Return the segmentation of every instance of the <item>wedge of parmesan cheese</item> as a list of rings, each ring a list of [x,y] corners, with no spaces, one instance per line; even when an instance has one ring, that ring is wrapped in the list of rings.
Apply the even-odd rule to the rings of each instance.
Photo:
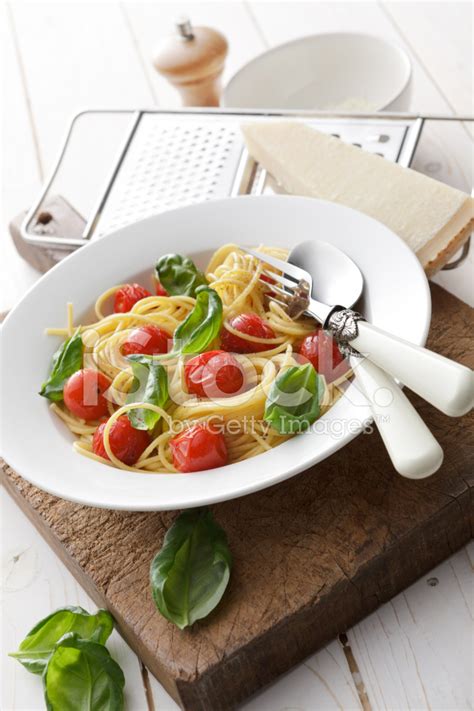
[[[263,121],[244,124],[242,129],[249,152],[277,181],[288,193],[319,198],[340,203],[368,214],[386,225],[402,238],[418,256],[428,275],[433,274],[443,266],[467,239],[474,226],[474,200],[464,193],[412,170],[398,165],[296,121]]]

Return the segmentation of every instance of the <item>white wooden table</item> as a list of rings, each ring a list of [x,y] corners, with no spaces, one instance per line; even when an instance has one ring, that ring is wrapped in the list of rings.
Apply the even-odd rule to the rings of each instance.
[[[366,31],[396,40],[409,51],[414,67],[413,109],[427,112],[472,113],[472,4],[468,2],[232,2],[63,2],[14,2],[2,7],[2,41],[4,77],[3,212],[0,239],[0,312],[11,307],[40,275],[16,254],[7,232],[7,220],[31,203],[52,164],[68,120],[80,107],[177,106],[175,93],[155,73],[149,61],[156,38],[171,29],[175,16],[187,12],[196,24],[209,24],[222,30],[231,42],[226,76],[267,47],[304,34],[334,30]],[[472,709],[473,628],[472,623],[472,561],[474,549],[466,547],[349,631],[346,647],[337,639],[243,706],[248,711],[313,711],[317,709]],[[95,606],[3,490],[2,503],[3,689],[1,709],[14,711],[43,709],[41,682],[4,654],[15,648],[30,626],[58,606],[79,604],[90,610]],[[470,126],[453,125],[429,129],[415,167],[465,189],[470,190],[473,142]],[[172,711],[176,706],[118,634],[114,632],[110,650],[125,670],[127,707],[132,710]],[[436,280],[468,302],[473,302],[472,284],[473,256],[459,270],[444,273]]]

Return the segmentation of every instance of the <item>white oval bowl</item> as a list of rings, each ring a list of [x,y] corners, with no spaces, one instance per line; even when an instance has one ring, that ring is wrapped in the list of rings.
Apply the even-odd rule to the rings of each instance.
[[[76,251],[43,276],[8,316],[1,330],[2,453],[6,461],[31,483],[55,495],[84,504],[115,509],[136,510],[167,510],[198,506],[248,494],[282,481],[322,460],[349,442],[363,427],[371,413],[355,385],[318,421],[320,431],[300,435],[255,458],[217,469],[191,474],[140,474],[122,471],[81,456],[72,450],[73,436],[49,409],[47,401],[36,394],[50,367],[51,357],[60,339],[45,336],[45,328],[65,324],[66,303],[72,300],[77,316],[88,313],[97,296],[112,285],[136,279],[151,287],[151,270],[158,256],[172,251],[193,257],[203,267],[212,252],[227,241],[248,245],[263,243],[291,248],[301,241],[319,237],[343,249],[360,267],[365,279],[363,312],[376,324],[421,345],[427,337],[431,310],[428,283],[417,258],[395,234],[378,222],[358,212],[332,203],[300,197],[269,196],[265,197],[241,197],[198,204],[163,213],[124,228]]]
[[[272,48],[253,59],[236,72],[225,87],[222,100],[223,106],[231,108],[260,108],[353,111],[369,112],[385,110],[402,111],[408,109],[411,92],[411,64],[407,53],[397,45],[375,36],[356,33],[323,33],[300,38]]]

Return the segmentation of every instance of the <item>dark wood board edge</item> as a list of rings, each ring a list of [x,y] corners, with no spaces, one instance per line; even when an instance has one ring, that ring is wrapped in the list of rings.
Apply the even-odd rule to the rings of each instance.
[[[192,682],[175,681],[158,663],[156,659],[134,634],[120,614],[103,596],[35,510],[20,493],[14,483],[2,469],[2,483],[23,512],[98,606],[108,607],[117,621],[120,634],[177,703],[187,711],[228,711],[336,637],[426,573],[468,542],[473,535],[474,523],[472,490],[465,490],[458,498],[452,498],[442,509],[387,549],[358,572],[357,577],[344,579],[319,599],[317,607],[308,606],[283,620],[278,625],[256,639]],[[286,655],[279,654],[283,645]]]

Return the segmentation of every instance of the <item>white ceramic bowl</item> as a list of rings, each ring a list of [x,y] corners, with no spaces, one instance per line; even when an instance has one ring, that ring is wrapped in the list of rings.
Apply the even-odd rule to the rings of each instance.
[[[408,109],[411,90],[411,64],[406,52],[396,45],[376,36],[354,33],[328,33],[308,36],[277,46],[256,57],[241,68],[230,80],[224,89],[222,102],[225,107],[353,111],[370,112],[384,110],[402,111]]]
[[[189,474],[140,474],[119,470],[81,456],[72,450],[73,437],[38,394],[59,340],[45,335],[44,328],[65,324],[66,301],[74,302],[76,318],[89,312],[97,296],[110,286],[132,280],[151,286],[151,271],[157,257],[170,251],[190,255],[203,267],[212,252],[226,241],[250,245],[261,242],[291,248],[301,241],[318,237],[339,247],[356,260],[365,278],[364,313],[376,324],[418,344],[424,344],[430,322],[430,297],[426,277],[415,255],[394,233],[369,217],[337,204],[299,197],[269,196],[234,198],[180,208],[136,223],[78,250],[47,273],[11,312],[1,330],[1,424],[3,457],[16,471],[38,487],[61,497],[89,505],[125,510],[166,510],[196,506],[244,495],[282,481],[332,454],[359,433],[370,414],[364,398],[353,384],[330,411],[318,421],[320,431],[300,435],[259,457],[214,470]]]

